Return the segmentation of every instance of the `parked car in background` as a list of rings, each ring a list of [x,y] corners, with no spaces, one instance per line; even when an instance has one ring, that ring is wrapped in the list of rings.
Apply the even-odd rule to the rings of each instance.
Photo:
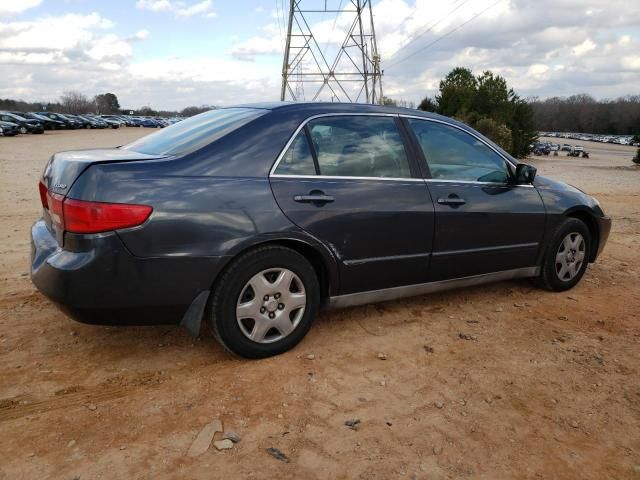
[[[327,103],[274,103],[217,109],[195,116],[118,148],[61,152],[49,159],[39,185],[43,216],[32,226],[31,277],[37,287],[78,319],[90,323],[181,323],[196,335],[204,322],[226,348],[242,356],[257,358],[282,353],[297,344],[310,328],[321,306],[341,308],[500,280],[531,276],[540,287],[556,292],[574,288],[605,245],[612,224],[596,199],[567,184],[536,175],[536,168],[519,162],[478,132],[455,120],[417,110],[371,105]]]
[[[64,118],[68,119],[76,123],[77,124],[77,128],[84,128],[88,129],[92,128],[92,126],[91,122],[81,116],[77,115],[67,114],[61,114]]]
[[[17,124],[10,122],[0,121],[0,129],[2,129],[2,135],[5,136],[14,136],[20,133],[19,127]]]
[[[105,123],[106,127],[109,128],[116,129],[120,127],[122,122],[115,120],[109,118],[105,116],[98,116],[94,117],[100,120]]]
[[[125,126],[125,122],[122,119],[115,115],[100,115],[99,117],[108,123],[112,124],[110,125],[117,124],[119,128],[121,126]]]
[[[56,120],[62,123],[66,129],[74,129],[79,128],[80,125],[76,122],[70,119],[68,119],[61,114],[56,113],[52,112],[34,112],[41,115],[51,119]]]
[[[152,128],[162,128],[164,125],[154,118],[144,118],[140,124],[141,127]]]
[[[20,133],[25,134],[27,133],[40,134],[44,133],[44,128],[42,124],[36,120],[30,119],[25,118],[19,115],[4,111],[0,111],[0,120],[2,121],[14,123],[18,125]]]
[[[573,149],[572,145],[564,143],[561,147],[561,151],[569,151],[569,152]]]
[[[81,119],[87,123],[88,124],[88,128],[95,129],[101,129],[106,128],[106,123],[101,121],[86,114],[82,115],[76,115],[77,118]]]
[[[28,119],[32,119],[37,121],[42,124],[45,130],[53,130],[66,128],[65,124],[61,121],[52,119],[46,116],[40,115],[36,113],[30,112],[23,113],[19,112],[11,112],[18,115],[23,116]]]

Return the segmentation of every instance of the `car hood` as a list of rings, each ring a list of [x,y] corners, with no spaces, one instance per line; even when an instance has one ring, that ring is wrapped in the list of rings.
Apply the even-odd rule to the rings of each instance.
[[[557,191],[566,191],[578,193],[586,193],[581,190],[573,186],[563,182],[551,179],[551,178],[540,175],[536,175],[534,182],[534,187],[545,189]]]

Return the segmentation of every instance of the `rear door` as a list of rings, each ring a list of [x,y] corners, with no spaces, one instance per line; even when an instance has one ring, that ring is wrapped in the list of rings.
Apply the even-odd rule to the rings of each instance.
[[[510,181],[513,167],[499,154],[479,138],[455,126],[432,120],[409,118],[408,123],[420,147],[428,176],[427,184],[435,207],[435,232],[430,276],[430,280],[441,280],[535,266],[545,227],[545,208],[537,190],[531,185],[515,185]]]
[[[423,282],[427,279],[433,234],[434,212],[429,193],[409,153],[396,115],[327,115],[310,121],[298,131],[272,170],[270,178],[273,191],[279,206],[292,222],[326,244],[339,260],[341,275],[340,293],[345,294]]]

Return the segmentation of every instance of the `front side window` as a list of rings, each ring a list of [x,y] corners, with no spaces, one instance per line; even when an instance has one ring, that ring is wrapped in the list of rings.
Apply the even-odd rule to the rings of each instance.
[[[268,112],[268,110],[249,108],[223,108],[209,111],[176,123],[148,136],[142,138],[122,147],[122,149],[153,155],[182,155],[194,151],[219,139]]]
[[[319,118],[309,122],[308,126],[317,156],[320,174],[326,176],[400,178],[411,178],[408,160],[401,137],[393,117],[378,116],[332,116]]]
[[[455,127],[425,120],[409,119],[425,157],[433,179],[505,183],[509,181],[510,175],[505,160],[481,141],[469,134]]]
[[[304,130],[301,130],[295,138],[279,162],[274,173],[280,175],[315,175],[316,173],[313,159],[306,135]]]

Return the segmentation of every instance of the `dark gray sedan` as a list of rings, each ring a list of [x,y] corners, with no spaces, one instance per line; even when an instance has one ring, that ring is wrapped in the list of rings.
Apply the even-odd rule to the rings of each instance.
[[[414,110],[368,105],[315,103],[303,104],[255,104],[214,110],[180,122],[123,147],[58,153],[48,161],[39,185],[44,216],[32,227],[32,279],[38,288],[81,322],[115,324],[180,323],[197,335],[204,323],[224,346],[239,355],[255,358],[278,354],[291,348],[306,335],[320,307],[347,307],[505,279],[530,277],[547,290],[562,291],[575,286],[604,247],[612,224],[595,199],[571,186],[536,175],[535,168],[519,162],[477,132],[451,119]]]

